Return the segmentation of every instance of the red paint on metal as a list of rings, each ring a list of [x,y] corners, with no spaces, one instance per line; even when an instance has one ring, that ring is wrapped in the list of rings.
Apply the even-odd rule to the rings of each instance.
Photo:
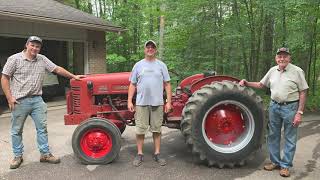
[[[82,136],[80,142],[80,146],[85,155],[86,155],[92,158],[101,158],[107,155],[111,151],[112,147],[112,140],[111,136],[107,132],[102,129],[98,128],[96,128],[88,131]]]
[[[197,81],[204,78],[205,77],[204,74],[197,74],[190,76],[181,81],[180,85],[179,85],[181,88],[182,89],[186,88]]]
[[[210,141],[216,144],[220,144],[227,145],[237,140],[237,138],[241,136],[245,129],[245,122],[241,114],[241,111],[234,105],[228,104],[230,105],[221,105],[212,109],[207,115],[205,121],[205,131],[206,135]]]
[[[214,82],[220,82],[226,80],[235,82],[239,82],[239,79],[229,76],[210,76],[205,78],[204,78],[197,81],[191,85],[190,89],[192,93],[193,93],[198,90],[205,85],[210,84]]]
[[[113,122],[119,128],[123,127],[126,122],[122,121],[133,122],[134,120],[134,113],[127,110],[127,96],[129,83],[130,72],[125,72],[121,73],[116,73],[102,74],[88,75],[79,81],[73,80],[69,81],[71,87],[67,94],[67,113],[64,117],[65,125],[76,125],[92,117],[99,117]],[[196,74],[183,80],[178,87],[172,98],[173,111],[167,114],[164,114],[164,122],[174,121],[176,122],[181,120],[182,111],[189,98],[190,94],[183,89],[187,88],[192,93],[204,86],[213,82],[226,80],[235,81],[239,81],[238,79],[227,76],[209,76],[207,77],[203,74]],[[107,95],[111,97],[113,104],[119,111],[115,112],[109,103]],[[88,87],[88,83],[92,87],[91,91]],[[97,97],[101,99],[101,101],[97,101]]]

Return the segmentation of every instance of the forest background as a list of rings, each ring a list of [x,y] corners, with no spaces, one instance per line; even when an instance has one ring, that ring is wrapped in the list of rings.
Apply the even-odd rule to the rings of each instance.
[[[173,88],[181,80],[187,76],[208,71],[215,71],[219,74],[233,76],[240,79],[244,78],[251,81],[259,81],[270,68],[275,65],[274,57],[277,48],[284,46],[289,47],[292,55],[292,62],[303,69],[310,88],[308,93],[307,110],[312,111],[320,111],[320,98],[319,83],[320,68],[319,55],[319,34],[320,0],[58,0],[61,2],[104,19],[126,30],[120,34],[114,33],[106,33],[107,47],[106,61],[107,65],[107,72],[116,72],[131,71],[133,64],[143,58],[143,45],[146,40],[153,39],[158,43],[159,56],[167,65],[172,78]],[[268,104],[269,98],[265,91],[257,91]]]

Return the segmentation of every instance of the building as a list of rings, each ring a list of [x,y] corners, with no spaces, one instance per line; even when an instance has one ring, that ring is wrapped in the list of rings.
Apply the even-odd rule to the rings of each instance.
[[[0,70],[1,70],[8,56],[23,50],[27,37],[31,35],[35,35],[41,37],[44,43],[41,53],[45,55],[56,64],[63,67],[76,74],[81,74],[106,73],[106,47],[105,32],[121,32],[123,29],[104,20],[53,0],[0,0]],[[67,80],[59,79],[60,84],[65,85]]]

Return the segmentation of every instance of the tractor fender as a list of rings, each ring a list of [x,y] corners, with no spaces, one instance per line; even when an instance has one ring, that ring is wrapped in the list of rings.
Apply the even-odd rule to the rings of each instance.
[[[192,84],[191,85],[189,90],[191,91],[188,91],[192,94],[196,91],[203,87],[203,86],[214,83],[215,82],[221,82],[226,80],[229,81],[238,83],[240,80],[234,77],[222,75],[218,75],[220,76],[211,76],[203,78],[197,81]]]

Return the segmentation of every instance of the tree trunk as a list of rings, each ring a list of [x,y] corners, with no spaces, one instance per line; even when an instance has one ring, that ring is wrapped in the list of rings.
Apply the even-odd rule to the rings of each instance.
[[[269,69],[271,68],[271,64],[273,57],[273,43],[274,35],[273,37],[274,31],[274,17],[270,14],[266,14],[265,18],[264,19],[265,24],[263,34],[264,32],[263,38],[262,57],[263,64],[262,68],[263,67],[262,71],[260,75],[261,77],[265,74],[266,74]]]
[[[95,4],[95,12],[97,17],[99,17],[98,5],[97,0],[94,0]]]
[[[74,0],[76,5],[76,8],[79,9],[80,9],[80,5],[79,0]]]
[[[256,48],[256,52],[254,56],[254,66],[253,80],[256,81],[258,80],[259,74],[261,68],[260,67],[260,61],[261,47],[262,31],[264,20],[263,22],[264,13],[264,9],[262,5],[260,8],[260,20],[258,21],[257,36]]]
[[[288,46],[287,43],[287,39],[286,41],[287,37],[287,33],[286,20],[286,10],[285,1],[282,0],[282,11],[283,9],[282,14],[282,40],[283,46]]]
[[[311,83],[311,68],[313,55],[314,53],[313,54],[313,49],[315,42],[317,27],[318,17],[314,17],[315,20],[314,21],[312,24],[312,33],[310,37],[309,51],[309,55],[308,70],[307,81],[310,86]]]
[[[222,8],[223,8],[222,2],[223,1],[219,0],[219,7],[217,9],[218,13],[217,14],[217,23],[218,21],[217,27],[219,36],[218,36],[220,40],[218,47],[218,51],[217,68],[217,72],[221,74],[223,74],[224,70],[223,65],[223,40],[222,42],[223,37],[222,32],[223,14]]]
[[[159,57],[162,61],[163,59],[164,43],[163,44],[164,38],[164,30],[165,22],[164,15],[161,15],[160,20],[160,29],[159,44]]]
[[[314,46],[314,55],[313,70],[313,78],[312,83],[313,81],[312,90],[312,95],[315,95],[315,93],[317,82],[317,74],[319,73],[316,73],[316,69],[317,55],[317,41],[315,41]],[[317,38],[317,34],[315,34],[315,38]]]
[[[245,46],[244,38],[242,35],[239,40],[240,42],[240,46],[242,54],[242,58],[244,70],[245,76],[248,80],[249,76],[249,74],[247,58]],[[233,3],[233,7],[234,11],[232,12],[236,13],[234,15],[236,16],[237,22],[236,20],[237,24],[239,33],[243,35],[244,34],[242,28],[241,23],[240,25],[240,20],[238,4],[237,0],[234,0]]]
[[[100,0],[98,1],[99,5],[99,14],[100,16],[98,17],[104,17],[103,5],[102,0]]]

